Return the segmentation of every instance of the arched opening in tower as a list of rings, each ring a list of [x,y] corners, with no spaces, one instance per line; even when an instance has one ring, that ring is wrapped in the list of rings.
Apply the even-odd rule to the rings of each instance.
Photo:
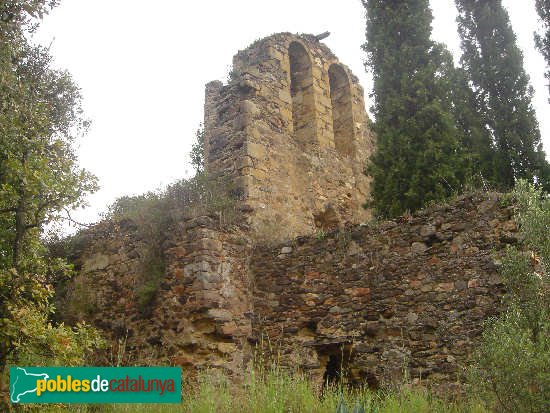
[[[354,131],[351,93],[348,75],[340,65],[336,64],[332,64],[329,69],[330,94],[331,98],[333,121],[334,141],[337,151],[342,154],[348,156],[354,156],[355,152],[353,143]]]
[[[292,100],[292,111],[294,136],[298,141],[311,143],[315,141],[316,136],[315,125],[315,108],[313,90],[313,85],[312,66],[310,58],[304,46],[298,42],[292,42],[289,47],[290,73],[290,88]]]

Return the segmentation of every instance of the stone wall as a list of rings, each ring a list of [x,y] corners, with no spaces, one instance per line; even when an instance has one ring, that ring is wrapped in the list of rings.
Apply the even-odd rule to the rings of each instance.
[[[363,173],[367,160],[373,149],[373,137],[369,130],[362,89],[356,77],[328,49],[313,36],[280,33],[258,41],[234,57],[230,81],[226,86],[217,81],[209,83],[206,87],[205,106],[205,150],[206,168],[209,173],[233,177],[242,193],[244,208],[247,212],[252,229],[265,238],[284,238],[311,233],[320,228],[327,229],[349,222],[360,223],[368,219],[370,213],[362,208],[369,192],[369,179]]]
[[[241,372],[250,354],[247,338],[251,335],[250,306],[251,289],[247,271],[250,249],[248,236],[236,227],[220,232],[214,218],[205,216],[191,219],[174,226],[166,233],[161,246],[152,246],[132,220],[102,222],[80,236],[80,244],[74,260],[79,273],[68,286],[65,294],[58,306],[66,321],[87,320],[104,331],[112,346],[96,362],[114,364],[120,362],[127,364],[164,364],[179,365],[189,370],[204,367],[218,367],[232,374]],[[161,248],[153,255],[162,257],[163,264],[159,274],[151,267],[151,248]],[[158,277],[158,285],[153,282],[152,277]],[[145,295],[151,298],[144,304]]]
[[[482,322],[499,311],[503,287],[497,274],[498,254],[506,243],[515,242],[516,227],[509,208],[501,208],[496,195],[479,195],[462,196],[450,205],[373,226],[352,227],[349,231],[335,231],[322,238],[302,237],[284,246],[257,248],[251,261],[251,272],[255,282],[254,298],[255,336],[265,335],[278,349],[281,363],[306,370],[320,382],[342,372],[351,383],[367,382],[374,387],[402,379],[404,372],[412,379],[436,383],[451,383],[461,379],[462,370],[482,329]]]
[[[219,229],[212,217],[191,218],[171,229],[162,246],[166,269],[149,312],[143,313],[138,301],[147,244],[131,221],[101,224],[88,233],[76,261],[81,270],[70,286],[68,299],[60,308],[77,319],[82,317],[105,330],[116,346],[117,340],[126,341],[126,362],[175,364],[191,372],[204,367],[220,368],[237,375],[243,372],[258,345],[262,352],[273,351],[281,364],[302,369],[320,383],[342,373],[350,383],[368,382],[373,387],[400,379],[406,370],[412,379],[435,383],[452,383],[457,381],[481,331],[483,320],[499,311],[503,287],[497,274],[498,255],[505,245],[517,241],[511,207],[502,206],[494,194],[475,194],[462,197],[450,204],[374,225],[357,225],[315,236],[304,236],[276,246],[257,244],[244,227]],[[83,306],[87,296],[94,298]],[[73,309],[83,307],[80,314]]]

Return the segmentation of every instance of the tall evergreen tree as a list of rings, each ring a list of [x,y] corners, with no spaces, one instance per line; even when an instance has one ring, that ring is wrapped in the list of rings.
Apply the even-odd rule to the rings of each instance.
[[[549,167],[542,149],[539,127],[532,104],[533,89],[529,84],[529,79],[523,68],[523,56],[516,44],[516,39],[510,23],[508,14],[504,8],[501,0],[455,0],[459,14],[458,20],[463,52],[461,61],[475,92],[476,105],[491,133],[495,149],[495,155],[492,174],[489,178],[500,188],[505,189],[511,188],[517,179],[521,178],[549,185]]]
[[[447,60],[442,47],[430,40],[432,15],[428,0],[362,0],[367,13],[367,41],[363,47],[368,56],[367,64],[373,73],[375,105],[373,109],[376,119],[377,149],[367,169],[367,173],[373,176],[372,199],[369,204],[381,216],[395,216],[407,210],[417,210],[429,201],[443,198],[460,189],[466,177],[466,160],[462,151],[448,92],[449,83],[445,75]]]
[[[536,0],[536,8],[539,16],[541,20],[543,27],[543,33],[535,33],[535,42],[537,47],[541,52],[545,58],[548,66],[548,70],[546,73],[546,78],[550,80],[550,0]],[[550,83],[549,88],[550,90]]]
[[[467,160],[467,172],[472,184],[487,187],[487,177],[492,176],[494,157],[494,151],[489,130],[484,123],[477,109],[475,94],[468,84],[467,74],[463,68],[455,67],[451,52],[442,48],[441,53],[443,61],[443,75],[441,80],[446,82],[445,89],[448,94],[448,99],[451,103],[452,111],[458,131],[461,145]]]

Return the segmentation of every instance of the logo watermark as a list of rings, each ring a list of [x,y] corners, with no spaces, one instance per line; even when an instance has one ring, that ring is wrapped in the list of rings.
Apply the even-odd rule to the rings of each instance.
[[[10,372],[10,399],[12,403],[181,403],[181,368],[173,367],[11,367]]]

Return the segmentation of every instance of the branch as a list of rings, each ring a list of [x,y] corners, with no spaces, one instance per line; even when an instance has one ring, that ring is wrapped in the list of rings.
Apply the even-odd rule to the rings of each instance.
[[[60,217],[75,224],[83,227],[90,228],[92,227],[92,224],[86,224],[76,221],[72,218],[68,209],[64,207],[63,209],[64,209],[67,215],[67,217]]]
[[[14,207],[10,207],[12,208],[1,209],[0,212],[1,213],[16,212],[16,208]]]

